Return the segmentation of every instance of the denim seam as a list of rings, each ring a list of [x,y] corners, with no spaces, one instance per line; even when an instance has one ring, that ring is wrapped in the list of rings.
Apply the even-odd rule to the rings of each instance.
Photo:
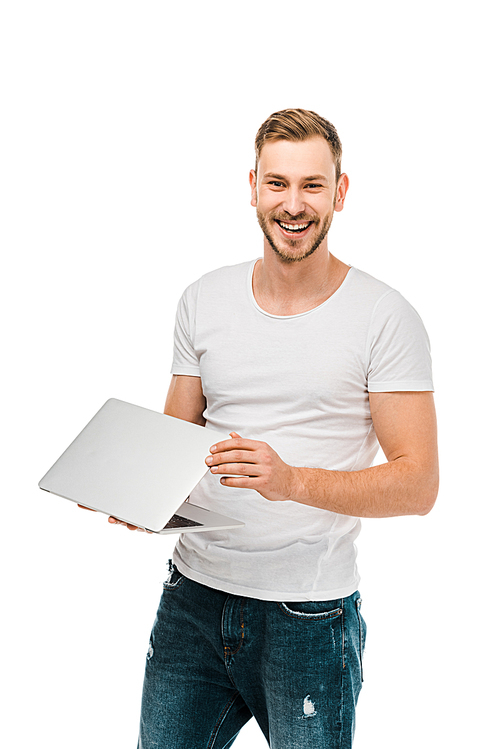
[[[341,747],[343,743],[344,723],[344,698],[345,680],[345,676],[344,669],[342,669],[341,674],[341,686],[340,709],[339,713],[340,715],[340,719],[339,742],[339,747]]]
[[[345,678],[345,657],[344,655],[345,651],[344,647],[345,639],[345,617],[343,614],[341,623],[342,625],[342,658],[341,681],[340,717],[339,746],[342,746],[343,740],[344,718],[344,700]],[[342,599],[342,608],[344,608],[344,599]]]
[[[343,616],[342,619],[342,672],[344,671],[345,667],[345,616]],[[344,599],[342,599],[342,612],[344,608]]]
[[[223,649],[224,664],[229,678],[234,687],[237,688],[232,675],[231,668],[230,659],[236,655],[243,645],[244,631],[243,613],[244,601],[241,602],[240,607],[241,638],[237,648],[233,652],[230,646],[226,644],[224,629],[224,623],[227,604],[231,596],[228,596],[224,605],[221,620],[221,633]]]
[[[240,618],[241,638],[237,648],[233,652],[229,646],[225,646],[225,650],[229,651],[230,655],[233,656],[237,654],[241,648],[243,644],[244,634],[244,628],[243,611],[244,603],[242,602],[240,606]]]
[[[363,664],[363,637],[361,620],[360,611],[361,603],[361,599],[356,600],[356,608],[358,621],[359,635],[360,662],[361,676],[361,682],[364,683]]]
[[[244,627],[244,623],[243,614],[244,604],[243,599],[240,606],[240,618],[241,634],[241,638],[240,645],[238,649],[238,650],[242,647],[244,638],[245,636]]]
[[[210,737],[207,745],[207,749],[212,749],[217,738],[218,734],[223,722],[229,713],[230,710],[237,698],[239,693],[235,691],[235,693],[225,706],[222,711],[219,717]]]

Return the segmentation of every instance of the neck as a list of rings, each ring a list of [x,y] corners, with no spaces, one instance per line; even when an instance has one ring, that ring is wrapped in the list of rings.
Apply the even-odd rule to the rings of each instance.
[[[327,247],[320,247],[309,257],[301,261],[288,263],[279,258],[271,247],[265,242],[264,257],[258,261],[254,269],[253,284],[254,295],[260,307],[273,314],[284,315],[299,314],[320,305],[336,291],[346,277],[349,267],[329,253]]]

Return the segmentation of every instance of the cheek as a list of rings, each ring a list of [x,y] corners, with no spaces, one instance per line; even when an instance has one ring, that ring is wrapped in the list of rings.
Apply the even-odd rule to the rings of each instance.
[[[324,216],[332,212],[334,207],[334,196],[325,196],[322,198],[318,198],[318,200],[312,205],[319,215]]]
[[[266,196],[261,194],[256,202],[257,208],[261,213],[266,215],[276,209],[277,205],[280,203],[271,199],[266,199]]]

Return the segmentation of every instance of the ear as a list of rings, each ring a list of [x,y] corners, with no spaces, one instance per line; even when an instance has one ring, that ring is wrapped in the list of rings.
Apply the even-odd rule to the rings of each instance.
[[[255,170],[252,169],[249,174],[249,180],[251,188],[251,205],[256,208],[257,204],[257,176]]]
[[[343,208],[346,195],[349,185],[349,179],[346,173],[341,173],[336,189],[336,198],[335,211],[341,211]]]

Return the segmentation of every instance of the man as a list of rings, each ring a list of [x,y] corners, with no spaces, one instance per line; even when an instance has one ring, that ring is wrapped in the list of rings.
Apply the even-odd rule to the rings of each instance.
[[[275,113],[261,126],[256,139],[256,168],[250,172],[251,200],[264,235],[264,257],[207,274],[185,291],[178,308],[172,378],[164,413],[226,431],[229,437],[210,448],[209,472],[192,493],[191,501],[244,521],[243,529],[180,535],[151,636],[144,685],[139,746],[184,749],[230,747],[243,724],[254,714],[271,747],[352,747],[356,705],[362,682],[362,658],[366,629],[360,608],[354,541],[360,530],[359,518],[428,514],[436,499],[438,482],[436,432],[428,340],[419,316],[397,291],[335,258],[327,249],[328,234],[334,213],[343,209],[350,180],[341,170],[341,145],[334,126],[313,112],[296,109]],[[380,443],[388,462],[370,468]]]

